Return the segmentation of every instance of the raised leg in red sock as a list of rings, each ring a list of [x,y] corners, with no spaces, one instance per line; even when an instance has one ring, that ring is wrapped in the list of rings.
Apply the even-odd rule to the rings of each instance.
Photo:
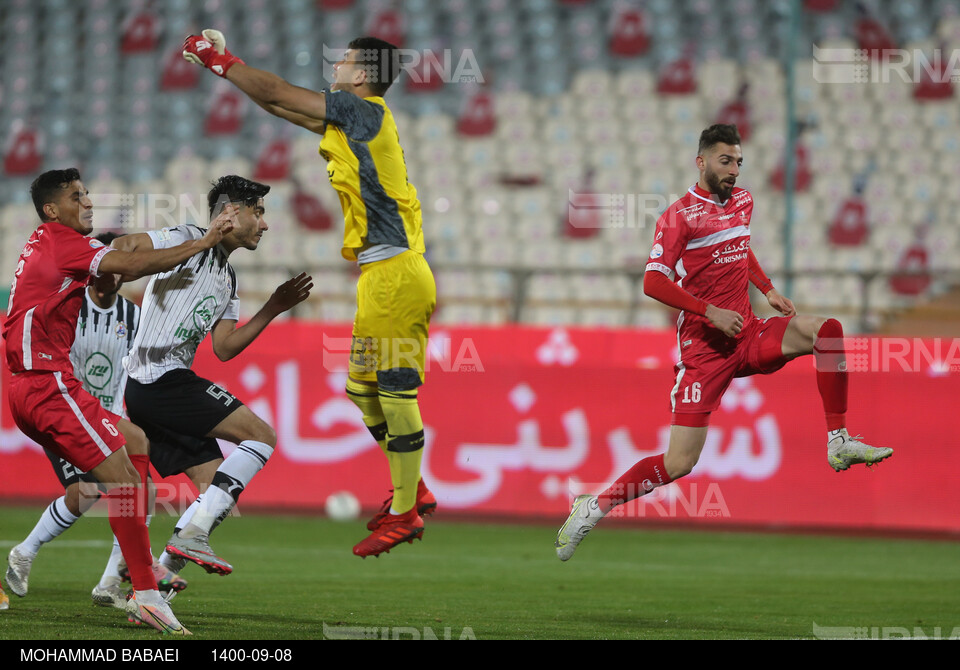
[[[819,329],[814,347],[816,367],[817,386],[822,399],[828,432],[845,428],[845,417],[847,410],[848,380],[842,324],[834,319],[829,319]]]
[[[672,482],[664,465],[664,454],[654,456],[643,459],[633,466],[598,496],[598,504],[601,512],[605,514],[615,507],[646,494],[658,487]]]

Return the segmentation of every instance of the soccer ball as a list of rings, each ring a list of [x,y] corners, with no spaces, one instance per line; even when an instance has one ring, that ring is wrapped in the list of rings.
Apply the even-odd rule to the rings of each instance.
[[[325,506],[326,515],[330,518],[336,521],[349,521],[357,519],[359,517],[361,509],[359,501],[356,496],[347,491],[341,491],[332,494],[326,499]]]

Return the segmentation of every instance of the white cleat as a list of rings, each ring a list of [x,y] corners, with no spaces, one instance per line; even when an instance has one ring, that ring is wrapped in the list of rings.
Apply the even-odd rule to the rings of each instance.
[[[168,542],[165,548],[166,552],[170,555],[191,561],[201,566],[209,573],[215,573],[223,576],[228,575],[233,571],[232,566],[213,551],[209,544],[207,535],[200,535],[189,538],[184,538],[175,533]]]
[[[11,592],[20,597],[26,596],[28,591],[28,582],[33,560],[35,557],[20,551],[20,545],[16,545],[10,552],[8,556],[8,567],[6,573],[6,579]]]
[[[127,598],[130,593],[118,584],[110,584],[106,586],[98,585],[93,588],[91,595],[94,604],[104,607],[114,607],[123,610],[127,608]]]
[[[851,465],[863,463],[869,467],[878,463],[891,456],[894,451],[890,448],[879,448],[868,445],[860,441],[861,436],[851,437],[845,428],[829,433],[832,437],[828,442],[828,463],[835,471],[839,472],[848,469]]]
[[[555,545],[558,558],[562,561],[566,561],[570,559],[579,544],[588,533],[604,515],[599,508],[597,495],[580,495],[574,500],[570,514],[565,522],[558,532]]]
[[[167,602],[158,598],[155,603],[147,604],[141,603],[134,594],[126,603],[126,609],[129,621],[138,624],[147,624],[164,634],[182,636],[193,635],[177,619]]]

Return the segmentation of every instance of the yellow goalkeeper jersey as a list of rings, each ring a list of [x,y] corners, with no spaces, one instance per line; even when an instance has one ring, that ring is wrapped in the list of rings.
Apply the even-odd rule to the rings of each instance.
[[[327,169],[330,182],[338,194],[345,220],[342,256],[348,260],[371,261],[389,257],[407,248],[424,254],[421,207],[415,187],[409,182],[403,153],[394,117],[382,97],[361,98],[347,91],[328,91],[326,95],[327,128],[319,146],[319,153],[328,163]]]

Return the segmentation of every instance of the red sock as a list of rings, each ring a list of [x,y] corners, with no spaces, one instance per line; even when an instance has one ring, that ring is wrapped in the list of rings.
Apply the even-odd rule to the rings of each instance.
[[[814,348],[818,389],[822,399],[828,431],[845,428],[845,416],[847,409],[848,381],[842,325],[836,319],[828,319],[819,330]]]
[[[605,514],[618,505],[623,504],[648,493],[655,488],[669,483],[673,480],[668,476],[664,463],[664,454],[646,458],[638,462],[602,493],[598,497],[599,508]]]
[[[130,486],[121,486],[111,489],[107,494],[110,524],[120,546],[129,570],[134,590],[139,591],[158,589],[152,567],[153,559],[151,551],[148,530],[146,525],[147,475],[149,460],[148,455],[131,455],[130,459],[140,476],[141,486],[137,488]]]

